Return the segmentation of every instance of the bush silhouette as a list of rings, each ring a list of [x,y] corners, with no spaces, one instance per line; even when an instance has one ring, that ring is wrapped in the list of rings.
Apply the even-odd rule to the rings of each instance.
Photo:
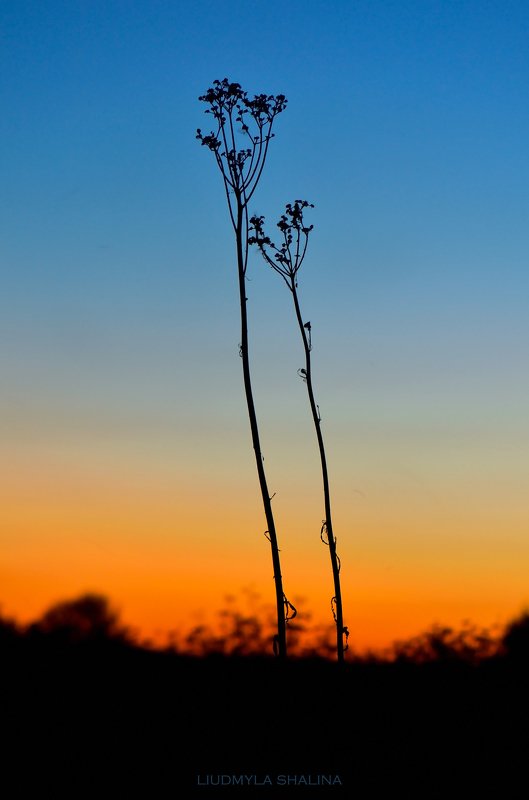
[[[19,626],[15,621],[2,615],[0,611],[0,648],[5,649],[12,645],[19,637],[21,633]]]
[[[417,664],[458,662],[477,663],[496,654],[498,647],[498,642],[487,629],[479,629],[474,625],[466,624],[459,630],[435,624],[430,630],[408,640],[395,642],[392,649],[392,659],[398,662],[412,662]]]
[[[34,632],[47,635],[54,639],[73,644],[83,642],[99,643],[110,640],[124,642],[129,639],[129,633],[125,627],[120,624],[118,612],[111,607],[107,598],[98,594],[87,593],[75,599],[62,601],[49,608],[40,619],[32,626]]]
[[[511,658],[526,662],[529,661],[529,610],[525,610],[520,616],[509,623],[502,638],[502,647],[505,654]]]

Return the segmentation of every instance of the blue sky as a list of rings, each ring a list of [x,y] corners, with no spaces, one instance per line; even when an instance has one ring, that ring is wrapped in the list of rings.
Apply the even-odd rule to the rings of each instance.
[[[6,470],[13,470],[12,452],[23,450],[47,459],[63,447],[81,460],[94,449],[119,463],[133,455],[151,475],[217,484],[219,469],[237,471],[249,448],[237,354],[238,316],[232,238],[220,180],[211,156],[195,139],[196,127],[208,127],[198,98],[215,78],[230,77],[252,92],[285,93],[290,103],[278,121],[266,169],[251,208],[274,222],[286,201],[302,196],[315,203],[312,241],[300,281],[305,312],[314,325],[316,383],[336,466],[338,497],[380,480],[380,495],[404,492],[405,474],[457,499],[463,482],[480,488],[475,500],[498,493],[498,519],[521,503],[527,476],[527,408],[529,142],[529,7],[517,1],[313,2],[96,2],[2,2],[0,6],[1,150],[0,230],[2,407],[9,452]],[[307,435],[296,374],[301,355],[285,291],[256,256],[251,264],[250,306],[257,401],[274,468],[287,489]],[[249,485],[255,484],[249,459],[240,466]]]
[[[212,164],[193,138],[194,128],[206,122],[196,98],[217,76],[228,75],[252,91],[285,92],[291,103],[277,126],[277,137],[254,209],[275,219],[283,203],[295,195],[306,196],[317,204],[310,266],[313,291],[335,311],[371,328],[390,327],[416,332],[441,307],[435,326],[454,336],[450,314],[471,327],[473,319],[487,342],[488,316],[507,347],[516,346],[527,290],[528,108],[526,100],[529,58],[526,46],[529,18],[525,3],[450,2],[270,3],[258,10],[246,3],[213,3],[19,2],[2,4],[3,244],[7,283],[5,319],[52,322],[58,338],[88,316],[103,337],[105,328],[151,326],[153,316],[160,331],[142,331],[142,338],[171,336],[175,324],[194,326],[221,295],[230,304],[230,292],[222,270],[228,268],[230,233],[223,215],[221,186]],[[459,344],[476,347],[471,332],[463,329]],[[87,336],[99,337],[88,322]]]

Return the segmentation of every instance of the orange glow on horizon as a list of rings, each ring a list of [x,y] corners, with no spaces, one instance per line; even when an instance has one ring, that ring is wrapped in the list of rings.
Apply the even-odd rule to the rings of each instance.
[[[166,465],[143,464],[141,454],[134,462],[114,456],[105,463],[98,462],[93,452],[82,464],[71,452],[59,450],[49,462],[39,453],[20,455],[16,470],[5,468],[2,478],[3,505],[2,558],[0,565],[1,604],[3,612],[25,622],[36,618],[51,604],[91,591],[103,594],[120,609],[123,621],[144,636],[161,643],[175,629],[182,635],[203,620],[213,624],[227,594],[240,597],[243,588],[251,586],[259,596],[259,602],[274,609],[274,591],[270,554],[253,474],[221,476],[217,484],[200,484],[194,475],[173,475]],[[508,516],[496,495],[492,504],[484,488],[469,494],[464,505],[460,488],[447,485],[446,492],[390,492],[372,478],[360,492],[342,483],[336,486],[334,527],[341,559],[345,621],[351,633],[350,645],[357,650],[388,647],[392,641],[419,634],[436,622],[457,627],[466,619],[484,627],[506,623],[529,601],[526,578],[529,561],[529,545],[519,504],[513,502]],[[321,522],[321,494],[317,478],[305,489],[297,473],[273,502],[279,534],[285,591],[303,617],[315,624],[332,625],[330,602],[333,591],[328,554],[318,535]]]

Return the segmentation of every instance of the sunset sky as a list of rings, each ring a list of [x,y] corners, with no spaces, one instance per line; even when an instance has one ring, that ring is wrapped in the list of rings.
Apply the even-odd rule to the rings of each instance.
[[[209,128],[198,98],[217,77],[238,81],[250,92],[284,93],[288,97],[250,213],[264,214],[271,229],[286,202],[302,196],[314,203],[312,239],[299,282],[304,315],[312,323],[314,380],[327,448],[344,594],[344,614],[354,647],[382,646],[439,622],[456,625],[467,618],[485,626],[504,622],[529,604],[529,5],[523,0],[401,0],[218,2],[203,0],[8,0],[0,4],[0,269],[1,457],[0,604],[4,613],[29,621],[54,602],[90,590],[106,594],[144,635],[157,636],[209,619],[229,595],[251,586],[267,604],[274,601],[272,568],[249,432],[238,353],[239,317],[234,246],[221,180],[211,154],[195,140],[196,127]],[[286,593],[318,621],[330,621],[332,582],[327,551],[319,539],[323,510],[318,457],[304,386],[297,374],[303,355],[287,289],[254,253],[248,280],[252,374],[269,487],[273,493]]]

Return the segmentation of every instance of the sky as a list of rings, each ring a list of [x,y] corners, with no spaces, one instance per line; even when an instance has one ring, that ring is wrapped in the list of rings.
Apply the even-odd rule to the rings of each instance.
[[[312,325],[314,384],[323,419],[346,617],[354,648],[381,647],[438,623],[500,625],[529,604],[528,238],[529,186],[529,7],[521,0],[359,0],[347,3],[312,0],[267,3],[145,0],[3,0],[0,4],[0,371],[1,454],[0,603],[4,613],[32,620],[53,602],[91,590],[109,595],[128,623],[155,640],[211,618],[227,597],[250,587],[267,603],[274,604],[272,568],[246,413],[238,348],[240,338],[235,249],[221,179],[210,152],[195,140],[196,129],[209,126],[198,98],[218,78],[228,77],[253,93],[283,93],[288,97],[250,213],[264,214],[271,231],[286,202],[301,197],[313,202],[311,242],[298,282],[303,312]],[[273,492],[285,590],[302,614],[329,623],[332,581],[328,555],[319,537],[323,511],[319,462],[304,386],[296,373],[304,359],[287,288],[256,254],[249,259],[248,286],[252,375],[269,487]]]

